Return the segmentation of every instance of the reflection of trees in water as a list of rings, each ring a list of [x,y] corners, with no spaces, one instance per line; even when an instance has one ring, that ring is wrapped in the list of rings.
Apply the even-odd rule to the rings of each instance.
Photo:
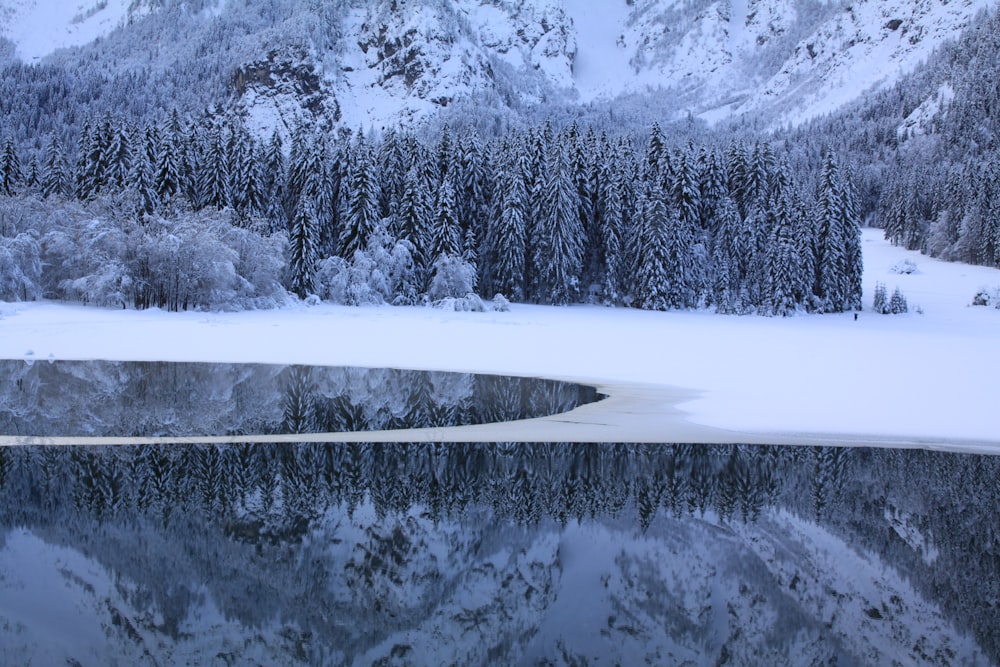
[[[108,436],[225,435],[360,431],[417,427],[438,427],[527,418],[563,412],[598,398],[595,389],[551,380],[389,369],[151,362],[69,361],[30,363],[0,359],[0,372],[13,380],[0,386],[0,433],[19,435],[104,435]]]
[[[37,530],[75,530],[81,536],[116,525],[147,524],[182,539],[220,530],[238,553],[241,545],[300,545],[309,528],[333,509],[350,514],[367,503],[391,525],[404,521],[415,508],[432,521],[477,522],[485,512],[497,520],[530,527],[549,521],[563,523],[591,518],[634,522],[643,531],[661,516],[712,516],[728,522],[753,522],[769,508],[785,508],[838,534],[850,545],[873,550],[975,633],[989,655],[1000,658],[1000,641],[993,633],[999,618],[994,604],[1000,598],[999,459],[920,451],[746,446],[548,444],[351,444],[251,445],[175,447],[40,447],[0,449],[0,516],[7,526],[25,525]],[[514,397],[509,385],[499,381],[488,391]],[[923,536],[926,544],[915,546],[906,531]],[[895,530],[886,517],[907,523]]]

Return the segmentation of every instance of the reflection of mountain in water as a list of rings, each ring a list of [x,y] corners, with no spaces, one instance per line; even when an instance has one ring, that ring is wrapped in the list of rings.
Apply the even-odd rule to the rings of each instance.
[[[0,434],[52,436],[139,436],[232,435],[353,431],[450,426],[522,419],[564,412],[600,398],[593,388],[552,380],[459,373],[337,367],[281,366],[247,364],[87,361],[61,361],[38,363],[0,359],[0,373],[11,380],[0,388]]]
[[[74,660],[160,662],[201,661],[326,664],[527,663],[773,663],[875,664],[897,659],[913,663],[978,664],[999,659],[1000,548],[995,522],[1000,499],[999,459],[917,451],[721,446],[345,444],[341,445],[76,448],[17,448],[0,450],[0,635],[0,662],[24,658],[13,652],[33,646],[39,662]],[[47,617],[31,612],[42,603],[53,619],[75,614],[79,631],[40,645]]]

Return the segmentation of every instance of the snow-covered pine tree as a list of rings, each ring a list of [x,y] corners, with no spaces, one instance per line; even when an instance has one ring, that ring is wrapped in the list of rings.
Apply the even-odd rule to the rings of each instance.
[[[381,178],[379,209],[380,217],[394,222],[389,232],[396,233],[396,222],[403,193],[404,181],[407,171],[407,162],[404,150],[404,140],[394,129],[389,129],[385,134],[378,148],[377,156],[378,168]]]
[[[872,308],[874,313],[882,314],[886,314],[889,312],[889,308],[886,287],[883,283],[877,281],[874,292]]]
[[[105,160],[106,168],[105,178],[109,187],[117,191],[121,191],[130,186],[129,178],[132,167],[133,155],[132,138],[135,132],[129,123],[120,118],[109,122],[108,141]]]
[[[888,308],[888,312],[892,314],[903,314],[908,312],[908,305],[906,300],[899,287],[897,286],[889,299]]]
[[[726,155],[726,169],[729,192],[741,216],[746,217],[746,206],[748,202],[743,199],[747,189],[748,173],[750,169],[750,159],[745,144],[738,142],[730,145]]]
[[[830,312],[841,312],[860,307],[861,281],[860,226],[857,219],[856,201],[849,183],[845,180],[831,151],[826,151],[822,170],[817,211],[819,217],[817,227],[816,294],[824,310]]]
[[[279,133],[274,131],[269,142],[264,150],[262,174],[263,202],[263,215],[271,231],[288,228],[287,217],[284,207],[287,184],[287,176],[283,142]]]
[[[69,165],[57,136],[53,134],[47,144],[43,158],[41,181],[41,193],[43,198],[68,196],[70,188],[70,180]]]
[[[231,204],[229,164],[225,139],[222,135],[222,130],[217,126],[211,129],[207,138],[207,143],[197,176],[198,205],[223,209]]]
[[[234,134],[232,142],[233,148],[229,156],[229,190],[232,205],[243,224],[263,212],[264,204],[263,150],[259,147],[245,127],[241,125],[233,129]]]
[[[526,244],[526,224],[525,220],[526,198],[523,176],[515,166],[497,174],[497,193],[495,198],[494,213],[490,219],[488,227],[488,246],[491,250],[492,284],[492,291],[500,293],[513,301],[521,301],[525,299],[524,278],[524,268]]]
[[[162,203],[169,202],[183,192],[184,178],[181,172],[182,165],[183,137],[177,116],[175,112],[160,129],[156,160],[154,164],[154,187]]]
[[[694,230],[687,221],[682,220],[677,210],[671,207],[667,211],[665,231],[666,258],[665,267],[668,283],[666,296],[670,307],[682,309],[695,307],[698,303],[698,270],[695,264],[694,241]]]
[[[400,240],[409,243],[412,247],[412,252],[417,285],[426,286],[431,264],[430,250],[432,212],[429,189],[423,177],[423,172],[416,166],[410,166],[403,179],[403,191],[396,218],[396,234]]]
[[[154,187],[153,176],[153,167],[146,150],[141,147],[135,153],[132,162],[132,168],[129,178],[131,190],[135,193],[138,201],[137,205],[139,214],[145,216],[152,215],[155,211],[158,198]]]
[[[662,131],[658,123],[654,122],[651,128],[647,144],[643,169],[643,174],[644,180],[661,182],[661,167],[667,152]]]
[[[687,151],[682,151],[677,156],[673,164],[674,176],[672,186],[672,204],[685,226],[693,230],[702,227],[701,212],[702,207],[699,187],[700,177],[694,157]]]
[[[353,158],[350,162],[349,183],[346,191],[345,208],[341,216],[342,225],[340,235],[340,255],[349,260],[357,250],[365,249],[369,237],[379,221],[378,213],[379,185],[375,162],[371,147],[361,138],[353,151]]]
[[[300,298],[304,298],[314,292],[314,278],[318,261],[317,250],[317,224],[314,211],[311,204],[308,200],[302,200],[295,214],[289,234],[289,249],[291,284],[291,290]]]
[[[440,185],[435,199],[430,234],[430,256],[432,265],[440,257],[447,255],[458,257],[462,254],[463,243],[461,227],[457,215],[455,197],[455,189],[450,178],[446,177]]]
[[[621,167],[612,166],[612,157],[607,155],[601,166],[601,173],[599,180],[601,190],[599,231],[600,257],[602,264],[600,268],[602,298],[605,304],[610,305],[619,303],[622,295],[623,271],[625,264],[623,260],[625,227],[625,186]]]
[[[85,123],[85,134],[81,134],[80,141],[80,153],[77,166],[76,177],[77,195],[79,199],[86,201],[95,197],[106,187],[108,166],[106,161],[108,144],[110,140],[110,121],[106,119],[99,123],[93,124]]]
[[[747,304],[741,303],[740,296],[741,279],[739,254],[741,219],[735,203],[726,193],[718,200],[716,208],[716,231],[712,252],[712,271],[713,291],[712,300],[718,313],[731,314],[744,312]]]
[[[671,257],[668,247],[668,226],[671,222],[663,191],[657,183],[646,183],[641,220],[641,242],[636,260],[637,272],[634,277],[633,296],[633,305],[646,310],[667,310],[675,305],[671,298],[671,285],[674,279],[670,274]]]
[[[803,274],[799,257],[792,206],[787,194],[777,188],[770,199],[769,208],[770,237],[767,246],[764,292],[764,306],[771,314],[785,316],[795,313],[799,297],[803,292]]]
[[[544,302],[562,305],[575,301],[579,293],[583,256],[584,230],[578,214],[579,206],[575,187],[572,181],[570,167],[564,147],[554,144],[549,147],[548,163],[542,189],[544,205],[540,222],[540,241],[534,249],[534,265],[539,277],[540,295]]]

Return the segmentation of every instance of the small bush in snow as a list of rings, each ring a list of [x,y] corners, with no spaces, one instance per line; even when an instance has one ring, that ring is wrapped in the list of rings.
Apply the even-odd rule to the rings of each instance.
[[[906,275],[918,273],[917,266],[911,259],[905,259],[898,262],[890,268],[890,272],[896,274],[902,274]]]
[[[493,310],[497,312],[508,312],[510,309],[510,303],[506,297],[499,293],[497,293],[494,297],[492,301],[493,305]]]
[[[433,275],[428,293],[429,297],[433,301],[449,298],[461,298],[473,292],[476,282],[476,267],[472,264],[455,255],[443,255],[434,262],[433,269]]]
[[[434,301],[432,305],[437,309],[460,312],[485,312],[487,309],[485,304],[480,297],[472,293],[468,293],[465,297],[460,298],[448,297]]]
[[[988,306],[997,301],[997,307],[1000,308],[1000,299],[995,298],[997,293],[1000,294],[1000,287],[995,290],[995,294],[990,292],[987,288],[981,288],[973,298],[972,303],[973,306]]]
[[[313,279],[319,297],[336,303],[357,306],[390,303],[394,305],[411,305],[417,302],[416,277],[412,254],[412,246],[407,242],[394,240],[380,227],[370,236],[366,250],[357,250],[350,262],[340,257],[329,257],[319,262]]]

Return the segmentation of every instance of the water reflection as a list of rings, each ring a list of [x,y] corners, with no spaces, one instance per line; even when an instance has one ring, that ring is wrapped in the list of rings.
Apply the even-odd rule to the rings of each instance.
[[[286,664],[672,664],[776,664],[995,663],[1000,655],[1000,531],[1000,459],[923,451],[739,446],[641,445],[422,445],[357,443],[259,446],[30,447],[0,450],[0,661],[6,664],[34,656],[36,664],[200,662]]]
[[[565,412],[600,397],[593,388],[552,380],[458,373],[359,368],[201,363],[86,361],[25,362],[16,360],[0,360],[0,377],[9,378],[0,387],[0,434],[42,436],[187,436],[341,432],[448,426],[516,420]]]

